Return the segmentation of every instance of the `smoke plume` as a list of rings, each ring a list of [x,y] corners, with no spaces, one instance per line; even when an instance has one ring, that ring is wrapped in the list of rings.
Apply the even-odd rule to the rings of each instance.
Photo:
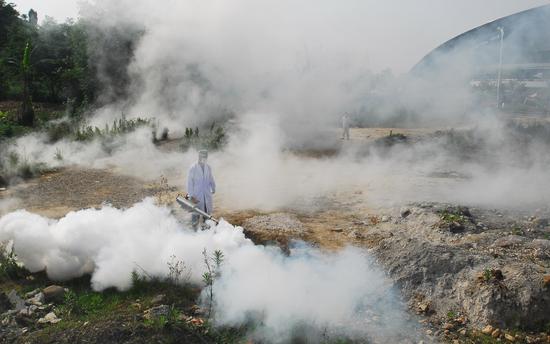
[[[368,255],[359,249],[349,248],[337,253],[326,253],[302,244],[296,245],[288,257],[275,247],[256,246],[244,236],[242,228],[232,226],[224,221],[210,230],[195,232],[187,229],[172,216],[169,209],[156,206],[150,198],[123,211],[106,205],[100,209],[88,209],[72,212],[58,220],[52,220],[21,210],[0,217],[0,242],[11,242],[18,259],[32,272],[45,270],[51,279],[62,281],[91,273],[92,288],[99,291],[114,286],[122,291],[131,288],[131,271],[146,271],[148,276],[164,278],[169,275],[168,264],[174,257],[186,264],[190,283],[201,284],[201,275],[206,269],[203,262],[202,250],[221,250],[225,255],[220,278],[214,283],[216,322],[221,325],[242,325],[252,320],[261,322],[256,335],[263,338],[271,338],[273,342],[284,341],[298,329],[338,336],[357,336],[377,338],[396,338],[411,330],[402,304],[391,283]]]

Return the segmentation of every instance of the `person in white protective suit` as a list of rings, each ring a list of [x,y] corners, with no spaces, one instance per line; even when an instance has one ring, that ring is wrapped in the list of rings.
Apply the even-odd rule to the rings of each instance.
[[[342,135],[342,139],[346,139],[349,140],[350,138],[349,132],[350,128],[349,121],[350,123],[349,117],[347,113],[345,113],[342,117],[342,127],[343,131]]]
[[[200,150],[198,161],[190,167],[187,177],[187,188],[188,198],[198,205],[196,206],[208,214],[211,214],[213,210],[213,205],[212,196],[216,190],[216,186],[212,172],[211,167],[207,164],[208,152],[207,150]],[[192,214],[192,224],[194,228],[197,228],[201,217],[199,214]]]

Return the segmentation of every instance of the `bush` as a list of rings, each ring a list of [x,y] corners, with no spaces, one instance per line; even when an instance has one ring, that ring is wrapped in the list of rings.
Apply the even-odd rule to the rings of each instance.
[[[139,118],[127,120],[124,116],[120,120],[113,120],[113,124],[110,128],[108,124],[102,129],[96,126],[83,126],[76,129],[74,136],[76,141],[89,141],[98,138],[111,138],[123,134],[135,131],[138,128],[151,125],[151,120],[149,119]]]
[[[202,149],[217,150],[222,148],[227,142],[227,137],[224,128],[213,123],[210,128],[204,135],[199,132],[199,128],[185,128],[185,134],[181,147],[185,151],[192,147],[198,149]]]
[[[14,252],[12,247],[4,243],[0,243],[0,281],[11,280],[17,280],[23,278],[28,275],[28,271],[22,266],[17,262],[17,258]]]

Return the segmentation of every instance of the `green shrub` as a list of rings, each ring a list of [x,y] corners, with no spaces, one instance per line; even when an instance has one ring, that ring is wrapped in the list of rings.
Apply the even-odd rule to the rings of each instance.
[[[198,128],[186,128],[185,133],[181,147],[184,151],[190,148],[201,149],[217,150],[222,148],[227,142],[227,137],[224,128],[213,123],[210,127],[209,131],[202,131],[202,135]]]
[[[89,141],[98,138],[111,138],[123,134],[132,132],[141,127],[147,126],[151,126],[151,120],[142,118],[130,119],[129,120],[123,117],[118,120],[113,121],[112,127],[106,124],[105,128],[101,129],[96,126],[82,126],[76,129],[74,136],[75,140],[80,141]]]
[[[14,252],[12,247],[10,247],[6,244],[0,242],[0,280],[4,281],[7,280],[17,280],[23,278],[28,275],[28,271],[21,265],[17,262],[17,258]]]

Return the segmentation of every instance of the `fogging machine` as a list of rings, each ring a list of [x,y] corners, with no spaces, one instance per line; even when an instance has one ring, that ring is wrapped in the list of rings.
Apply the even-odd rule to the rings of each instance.
[[[206,218],[206,219],[211,220],[217,224],[219,223],[219,220],[218,220],[209,214],[208,214],[199,208],[197,206],[188,196],[184,197],[180,195],[178,195],[176,199],[176,202],[183,208],[188,211],[196,213]]]

